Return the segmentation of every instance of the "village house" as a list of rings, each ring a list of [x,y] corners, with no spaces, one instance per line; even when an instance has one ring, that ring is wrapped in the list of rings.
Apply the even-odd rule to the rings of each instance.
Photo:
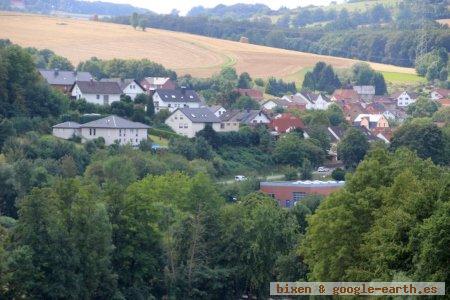
[[[331,104],[330,100],[324,95],[323,94],[319,94],[315,101],[313,103],[313,108],[311,109],[320,110],[326,110]]]
[[[212,106],[208,106],[207,108],[212,112],[218,117],[219,117],[225,113],[226,113],[227,110],[222,106],[218,105],[214,105]]]
[[[145,93],[145,91],[136,80],[132,79],[130,79],[112,78],[108,79],[104,78],[106,79],[101,79],[100,82],[113,82],[117,83],[122,91],[122,94],[129,96],[133,101],[135,99],[137,95]]]
[[[241,96],[247,96],[254,100],[258,102],[262,101],[264,99],[263,94],[264,93],[259,90],[255,89],[247,89],[239,88],[234,90]]]
[[[187,90],[184,86],[180,89],[176,89],[172,90],[166,89],[158,89],[154,92],[153,97],[153,101],[155,109],[155,113],[165,109],[172,112],[179,108],[200,108],[202,105],[202,101],[200,97],[196,92],[192,90]]]
[[[122,93],[122,90],[116,82],[99,82],[92,80],[87,81],[76,81],[71,90],[71,96],[75,99],[85,99],[89,103],[101,105],[109,105],[113,102],[120,101],[120,97]]]
[[[270,119],[268,115],[264,111],[260,110],[246,110],[242,111],[236,110],[232,110],[227,112],[220,117],[221,121],[226,124],[228,123],[232,124],[237,123],[237,124],[253,126],[263,124],[267,125],[270,123]]]
[[[435,100],[446,99],[450,98],[450,89],[444,89],[438,88],[440,89],[435,89],[430,93],[431,100]]]
[[[291,102],[281,98],[272,98],[274,99],[270,99],[263,103],[262,107],[264,110],[271,111],[275,110],[277,108],[282,109],[286,109],[297,108],[303,110],[305,109],[305,105],[300,108],[296,106]]]
[[[375,95],[375,86],[369,85],[365,85],[367,86],[353,86],[353,90],[356,91],[359,96],[363,101],[368,102],[372,101]]]
[[[355,90],[351,89],[336,89],[333,93],[330,99],[333,102],[337,102],[341,104],[353,103],[358,102],[362,99],[361,98],[357,92]]]
[[[300,118],[295,116],[290,113],[284,113],[280,115],[271,120],[269,127],[275,132],[278,134],[281,134],[290,132],[296,129],[304,129],[305,127],[304,123],[303,122]]]
[[[345,186],[345,181],[286,181],[284,182],[260,182],[260,191],[275,199],[281,207],[288,207],[286,208],[294,207],[297,203],[301,203],[302,199],[309,195],[314,195],[312,194],[327,196]]]
[[[300,92],[293,95],[286,95],[281,98],[289,102],[293,105],[297,105],[300,110],[312,109],[314,100],[318,96],[312,93]]]
[[[365,113],[367,113],[365,109],[360,102],[348,102],[341,105],[342,110],[346,121],[351,122],[359,115]]]
[[[400,107],[406,107],[413,103],[417,101],[418,96],[416,93],[412,93],[407,91],[402,91],[404,92],[397,93],[391,96],[397,101],[397,106]]]
[[[55,125],[52,129],[54,136],[64,139],[69,139],[76,136],[80,137],[83,143],[90,140],[96,139],[102,137],[105,141],[106,146],[116,143],[123,145],[129,144],[133,146],[138,146],[143,141],[147,140],[149,126],[138,122],[133,122],[123,118],[113,115],[83,124],[81,124],[74,122],[66,122]]]
[[[202,130],[209,124],[216,132],[225,131],[225,129],[221,129],[221,120],[212,112],[208,108],[204,107],[202,108],[178,108],[166,119],[165,123],[170,127],[178,134],[189,138],[193,138],[198,132]],[[237,130],[239,127],[237,125]]]
[[[367,128],[369,130],[371,130],[375,128],[389,128],[389,123],[385,116],[381,114],[359,114],[355,119],[353,123],[355,126],[359,126]]]
[[[145,77],[140,83],[141,87],[148,93],[151,95],[155,90],[159,89],[168,90],[172,90],[176,89],[176,84],[168,77]]]
[[[93,77],[89,72],[67,71],[61,71],[57,69],[52,70],[38,69],[39,73],[46,81],[50,85],[54,88],[66,94],[70,95],[70,91],[72,87],[76,81],[90,81]]]

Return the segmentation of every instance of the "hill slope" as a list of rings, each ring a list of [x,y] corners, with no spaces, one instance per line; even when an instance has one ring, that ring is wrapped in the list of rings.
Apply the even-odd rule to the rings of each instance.
[[[182,74],[188,73],[200,77],[206,77],[218,71],[224,66],[234,66],[240,72],[247,71],[254,77],[266,78],[272,76],[294,79],[295,74],[300,74],[302,70],[310,68],[318,61],[324,61],[338,68],[349,67],[357,61],[354,60],[299,52],[216,39],[183,33],[149,29],[145,32],[135,30],[129,26],[98,22],[4,12],[0,14],[0,38],[7,38],[20,45],[51,49],[60,55],[67,57],[75,64],[94,56],[105,59],[119,58],[130,59],[148,58]],[[381,64],[370,63],[376,70],[388,72],[414,74],[413,69]]]

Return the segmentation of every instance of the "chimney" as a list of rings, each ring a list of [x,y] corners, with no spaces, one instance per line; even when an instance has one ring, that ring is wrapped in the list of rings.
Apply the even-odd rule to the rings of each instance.
[[[59,75],[59,70],[60,69],[56,68],[54,70],[54,75],[57,76]]]
[[[186,94],[186,90],[187,90],[185,86],[181,86],[181,91],[182,95],[185,95]]]

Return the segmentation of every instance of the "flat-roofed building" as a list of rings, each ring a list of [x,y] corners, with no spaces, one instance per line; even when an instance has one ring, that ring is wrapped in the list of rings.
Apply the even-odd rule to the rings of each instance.
[[[265,193],[277,200],[280,206],[285,207],[292,207],[306,196],[314,194],[326,196],[340,189],[345,185],[345,181],[319,181],[316,180],[312,181],[295,181],[273,182],[260,182],[260,188],[261,192]]]

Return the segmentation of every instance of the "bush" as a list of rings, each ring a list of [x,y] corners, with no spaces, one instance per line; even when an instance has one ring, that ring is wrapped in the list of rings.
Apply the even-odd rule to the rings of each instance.
[[[337,181],[343,181],[345,180],[345,176],[346,172],[342,169],[340,168],[334,169],[331,175],[332,178]]]

